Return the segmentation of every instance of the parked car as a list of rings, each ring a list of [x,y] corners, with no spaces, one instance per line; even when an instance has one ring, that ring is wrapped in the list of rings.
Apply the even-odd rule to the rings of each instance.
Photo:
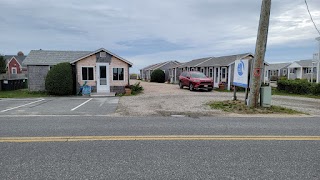
[[[189,72],[185,71],[184,73],[183,71],[179,77],[179,86],[181,90],[184,86],[186,86],[188,87],[190,91],[196,90],[203,89],[210,91],[212,91],[213,87],[213,79],[209,78],[204,74],[201,72],[195,71],[191,71]]]

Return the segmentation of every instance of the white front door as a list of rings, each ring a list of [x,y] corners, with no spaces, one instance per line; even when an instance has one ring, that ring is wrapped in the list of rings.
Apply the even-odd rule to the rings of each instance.
[[[96,68],[97,86],[97,92],[105,93],[109,93],[110,91],[109,73],[109,64],[107,63],[98,63],[96,64]]]
[[[220,79],[220,69],[221,68],[217,67],[215,68],[214,69],[214,87],[219,87]]]

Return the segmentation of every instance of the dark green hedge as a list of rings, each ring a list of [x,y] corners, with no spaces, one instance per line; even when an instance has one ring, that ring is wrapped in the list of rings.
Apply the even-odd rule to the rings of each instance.
[[[55,65],[48,73],[46,77],[45,84],[45,88],[48,93],[54,95],[72,95],[73,93],[73,85],[72,68],[70,64],[71,63],[62,63]]]
[[[164,74],[163,70],[159,69],[157,69],[153,71],[151,75],[151,82],[153,82],[164,83],[165,81],[165,72]]]
[[[320,95],[320,84],[311,83],[304,79],[289,80],[285,79],[279,79],[277,83],[277,89],[284,92],[296,94],[307,94]]]

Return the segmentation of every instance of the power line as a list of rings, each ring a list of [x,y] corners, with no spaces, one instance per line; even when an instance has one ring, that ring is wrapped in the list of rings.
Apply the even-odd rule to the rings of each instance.
[[[309,14],[312,22],[313,22],[315,28],[318,32],[320,36],[320,32],[315,23],[310,12],[309,7],[307,3],[307,0],[305,0],[305,3]]]

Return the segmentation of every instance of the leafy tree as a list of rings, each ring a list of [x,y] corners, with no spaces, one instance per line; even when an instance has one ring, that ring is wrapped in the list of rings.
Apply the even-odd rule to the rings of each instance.
[[[157,69],[153,71],[151,75],[151,82],[153,82],[164,83],[165,81],[165,74],[161,69]]]
[[[54,95],[71,95],[73,92],[73,85],[72,68],[70,64],[68,63],[60,63],[56,65],[48,72],[48,73],[46,77],[45,84],[45,88],[48,93]]]
[[[0,55],[0,73],[6,73],[6,65],[4,57]]]

